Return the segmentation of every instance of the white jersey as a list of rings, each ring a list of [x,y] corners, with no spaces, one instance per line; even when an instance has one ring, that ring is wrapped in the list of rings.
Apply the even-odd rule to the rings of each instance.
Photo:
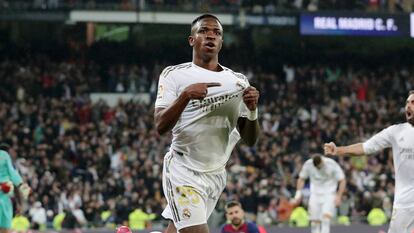
[[[369,154],[378,152],[386,148],[392,147],[394,167],[395,169],[395,187],[394,208],[409,208],[414,207],[414,133],[414,127],[408,123],[402,123],[393,125],[383,130],[375,135],[363,144],[364,153]]]
[[[249,85],[247,78],[241,74],[224,67],[222,71],[218,72],[211,71],[198,66],[191,62],[165,68],[161,74],[159,81],[157,99],[155,105],[156,108],[166,108],[172,104],[186,87],[192,84],[199,83],[219,82],[221,86],[208,88],[208,95],[202,100],[191,100],[185,108],[178,121],[172,131],[173,137],[171,149],[179,153],[178,160],[185,166],[193,170],[205,172],[212,171],[223,168],[227,162],[234,147],[240,138],[240,135],[236,128],[238,118],[247,115],[247,108],[242,100],[242,96],[243,92]]]
[[[337,162],[330,158],[321,157],[324,165],[321,169],[316,168],[313,163],[312,159],[308,159],[304,164],[299,175],[300,178],[305,179],[310,178],[310,191],[312,195],[316,194],[320,195],[327,194],[334,194],[337,189],[338,181],[342,180],[345,178],[343,170],[340,167]]]

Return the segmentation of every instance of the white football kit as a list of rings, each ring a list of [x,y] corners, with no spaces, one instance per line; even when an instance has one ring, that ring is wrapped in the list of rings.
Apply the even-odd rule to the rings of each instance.
[[[392,216],[390,226],[388,233],[412,233],[414,229],[414,146],[414,127],[408,123],[402,123],[393,125],[383,130],[372,137],[367,142],[363,143],[363,147],[365,154],[369,154],[378,152],[386,148],[392,147],[395,174],[395,190]]]
[[[160,76],[156,103],[154,108],[167,108],[174,102],[185,88],[192,84],[216,82],[222,86],[208,88],[208,95],[202,100],[191,100],[185,108],[181,116],[172,130],[173,140],[169,151],[164,159],[163,176],[163,188],[168,204],[163,213],[164,218],[173,220],[176,227],[179,230],[185,227],[206,223],[215,206],[218,199],[226,184],[226,175],[225,166],[234,147],[241,137],[236,127],[238,118],[247,116],[247,108],[242,100],[243,91],[250,85],[246,77],[225,67],[219,72],[211,71],[198,66],[191,62],[165,68]]]
[[[312,159],[308,159],[304,164],[299,175],[300,178],[306,180],[308,177],[310,180],[310,191],[309,208],[310,220],[322,220],[322,215],[327,214],[334,217],[335,213],[335,197],[338,185],[338,181],[345,179],[344,173],[336,161],[330,158],[321,157],[324,165],[321,169],[316,168],[313,163]]]

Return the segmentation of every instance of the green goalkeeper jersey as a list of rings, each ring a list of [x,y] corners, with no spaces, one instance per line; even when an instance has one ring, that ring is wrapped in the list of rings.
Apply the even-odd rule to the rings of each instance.
[[[10,181],[16,186],[17,186],[22,183],[22,179],[17,170],[13,167],[12,162],[10,156],[6,151],[0,150],[0,183]]]

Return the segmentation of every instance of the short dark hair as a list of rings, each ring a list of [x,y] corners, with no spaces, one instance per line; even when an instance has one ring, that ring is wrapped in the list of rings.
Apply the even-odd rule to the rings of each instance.
[[[191,28],[190,30],[192,34],[193,31],[192,31],[195,24],[196,24],[203,19],[208,18],[212,18],[216,20],[221,24],[219,25],[222,25],[221,21],[218,18],[218,17],[212,14],[211,14],[205,13],[207,14],[203,14],[199,16],[192,21]]]
[[[234,201],[230,201],[226,203],[225,208],[226,211],[230,208],[237,206],[240,206],[238,207],[242,208],[242,206],[240,202],[233,200]]]
[[[6,143],[7,142],[3,142],[1,143],[0,144],[0,150],[2,150],[8,152],[10,148],[10,144]]]
[[[410,95],[414,94],[414,90],[410,90],[408,95]]]
[[[315,154],[312,159],[314,166],[317,167],[322,163],[322,160],[321,155],[317,154]]]

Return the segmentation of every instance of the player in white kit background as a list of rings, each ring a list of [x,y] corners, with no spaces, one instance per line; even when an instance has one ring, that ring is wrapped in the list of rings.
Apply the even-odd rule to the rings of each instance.
[[[341,156],[348,155],[356,156],[376,153],[386,148],[392,148],[393,159],[395,174],[395,190],[392,216],[388,233],[412,233],[414,230],[414,91],[410,91],[405,105],[405,114],[407,122],[405,123],[391,125],[373,136],[364,143],[358,143],[347,146],[341,146],[337,147],[333,142],[324,145],[325,154]]]
[[[297,181],[296,194],[293,201],[296,205],[300,203],[302,196],[302,191],[304,187],[306,179],[310,179],[310,195],[308,207],[311,223],[311,233],[330,233],[330,222],[332,218],[336,213],[336,207],[340,204],[342,196],[345,190],[346,182],[343,170],[335,160],[316,154],[305,162],[299,174],[299,177]]]
[[[163,188],[168,204],[163,213],[164,218],[171,220],[167,228],[166,233],[180,232],[185,233],[208,233],[207,220],[214,208],[219,197],[226,185],[226,175],[225,166],[236,143],[241,139],[250,146],[255,145],[259,132],[259,125],[257,119],[257,107],[259,92],[251,86],[245,76],[221,65],[218,61],[218,54],[222,46],[223,38],[223,28],[218,18],[213,15],[205,14],[196,18],[191,25],[191,34],[188,39],[190,45],[193,49],[193,57],[192,62],[166,67],[160,76],[154,118],[156,128],[159,133],[163,134],[172,130],[173,139],[170,149],[164,158],[163,175]]]

